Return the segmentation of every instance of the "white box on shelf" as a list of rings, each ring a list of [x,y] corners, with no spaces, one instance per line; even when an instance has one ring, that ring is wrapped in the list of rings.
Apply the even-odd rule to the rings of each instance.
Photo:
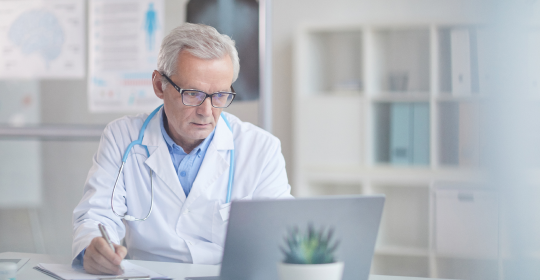
[[[497,192],[490,190],[475,189],[469,186],[446,186],[442,187],[435,187],[434,194],[435,202],[434,228],[435,246],[436,255],[448,257],[483,258],[496,258],[498,253],[498,205]]]

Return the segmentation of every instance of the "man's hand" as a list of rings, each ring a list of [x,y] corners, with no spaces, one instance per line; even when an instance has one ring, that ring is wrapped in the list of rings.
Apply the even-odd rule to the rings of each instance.
[[[124,246],[113,244],[115,248],[116,254],[111,248],[104,238],[100,237],[95,237],[86,249],[83,259],[84,268],[88,273],[95,274],[109,274],[118,275],[124,273],[120,266],[121,262],[127,254],[127,250]]]

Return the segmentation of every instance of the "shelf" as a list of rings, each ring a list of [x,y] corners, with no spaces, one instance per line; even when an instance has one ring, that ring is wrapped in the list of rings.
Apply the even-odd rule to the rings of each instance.
[[[436,262],[437,278],[452,279],[501,279],[499,273],[499,264],[497,260],[493,259],[486,260],[484,259],[449,258],[436,258]]]
[[[306,180],[316,182],[355,183],[369,180],[374,183],[387,183],[396,186],[408,186],[421,184],[427,186],[434,181],[449,181],[480,182],[484,179],[481,172],[465,168],[445,168],[435,169],[424,167],[397,167],[389,166],[367,167],[359,165],[305,165],[303,169],[303,174],[306,178]]]
[[[326,162],[334,164],[344,163],[353,164],[359,164],[362,160],[361,144],[362,113],[364,110],[364,104],[362,96],[330,96],[324,95],[316,96],[300,96],[296,98],[295,125],[296,140],[297,145],[295,149],[296,156],[306,162],[315,163],[322,163]]]
[[[302,95],[302,97],[310,97],[308,98],[317,97],[354,97],[363,96],[364,92],[363,91],[353,90],[335,90],[331,91],[322,91],[306,93],[307,94]]]
[[[342,92],[327,91],[323,92],[314,92],[309,94],[301,95],[297,97],[300,103],[307,102],[333,102],[340,106],[340,102],[335,102],[341,100],[347,102],[351,102],[364,100],[365,97],[362,92],[355,91],[347,92]],[[321,103],[316,103],[319,104]]]
[[[426,278],[429,277],[429,273],[430,269],[429,265],[430,263],[428,258],[424,256],[412,256],[396,255],[374,254],[372,266],[370,273],[380,275],[398,276],[403,277],[405,276],[414,277],[410,279],[421,279],[416,277]]]
[[[362,187],[361,183],[357,182],[318,182],[310,185],[312,195],[318,196],[325,195],[349,195],[362,194]]]
[[[425,27],[410,27],[408,28],[378,28],[374,31],[375,55],[376,65],[378,65],[378,75],[377,87],[383,91],[399,92],[408,91],[415,91],[428,92],[430,88],[430,59],[429,50],[430,48],[429,29]]]
[[[347,91],[363,91],[362,46],[362,32],[358,30],[335,30],[333,31],[319,31],[309,32],[305,39],[306,49],[302,56],[303,62],[310,65],[309,70],[305,72],[305,78],[310,81],[306,83],[301,92],[324,92]]]
[[[428,248],[418,247],[410,247],[388,246],[380,246],[375,248],[375,254],[381,255],[404,256],[429,257],[429,250]]]
[[[490,260],[494,261],[499,259],[498,258],[497,256],[474,255],[468,255],[448,254],[443,254],[435,252],[434,256],[438,258],[452,259],[467,260]]]
[[[19,126],[0,125],[0,139],[29,139],[48,140],[69,141],[78,140],[87,141],[85,140],[94,141],[99,140],[103,132],[104,126],[94,125],[45,125]]]
[[[430,102],[430,96],[429,92],[385,92],[371,96],[371,100],[378,102]]]
[[[442,102],[476,102],[485,101],[490,97],[485,94],[481,94],[477,93],[466,95],[453,95],[450,93],[440,93],[439,95],[435,96],[435,101]]]
[[[384,194],[386,198],[377,241],[377,246],[388,247],[398,247],[429,248],[429,205],[430,189],[420,184],[412,184],[408,186],[404,186],[396,187],[392,184],[384,184],[372,184],[372,192],[376,194]]]
[[[478,130],[481,111],[475,108],[491,94],[482,85],[491,78],[483,72],[485,58],[477,51],[484,47],[483,34],[473,22],[415,22],[399,23],[392,20],[393,24],[337,25],[325,26],[321,24],[302,27],[296,37],[294,53],[295,64],[293,118],[295,178],[292,185],[298,196],[384,193],[386,200],[373,262],[372,273],[426,277],[437,273],[437,267],[452,264],[442,257],[433,258],[435,233],[435,188],[443,184],[463,185],[466,192],[477,190],[494,190],[485,184],[486,174],[480,163],[480,135],[470,133]],[[456,78],[466,74],[468,87],[452,88]],[[467,55],[462,73],[455,72],[461,50]],[[540,172],[536,170],[527,173],[528,178],[540,184]],[[473,151],[472,157],[467,162],[465,150]],[[465,117],[464,111],[471,111],[474,118]],[[436,259],[444,259],[440,265]]]

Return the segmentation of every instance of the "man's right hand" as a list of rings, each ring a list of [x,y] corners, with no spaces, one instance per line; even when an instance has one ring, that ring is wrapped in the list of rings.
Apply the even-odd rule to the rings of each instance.
[[[111,249],[103,237],[95,237],[87,248],[84,254],[83,261],[84,268],[88,273],[95,274],[107,274],[118,275],[124,273],[120,265],[122,260],[124,259],[127,253],[127,249],[123,246],[115,244],[112,245],[115,247],[116,253]]]

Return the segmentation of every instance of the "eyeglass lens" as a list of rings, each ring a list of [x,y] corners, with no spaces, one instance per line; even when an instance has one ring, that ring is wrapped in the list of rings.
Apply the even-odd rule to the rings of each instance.
[[[197,106],[201,104],[206,97],[206,93],[199,91],[195,91],[185,90],[182,96],[184,105]],[[212,98],[211,102],[214,107],[226,107],[230,105],[233,99],[233,93],[219,92],[218,93],[211,94]]]

